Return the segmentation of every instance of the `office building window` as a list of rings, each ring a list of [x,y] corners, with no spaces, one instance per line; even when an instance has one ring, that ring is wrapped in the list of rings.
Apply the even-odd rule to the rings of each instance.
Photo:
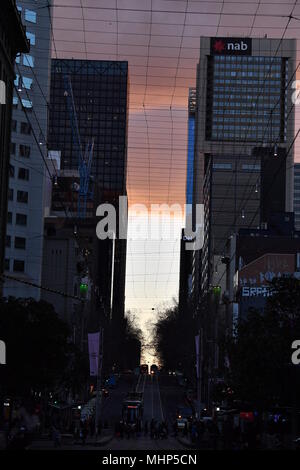
[[[260,171],[260,167],[261,168],[259,164],[243,164],[242,167],[243,170],[248,171]]]
[[[16,215],[16,225],[25,226],[27,225],[27,215],[18,213]]]
[[[214,163],[213,165],[213,169],[219,170],[217,169],[224,170],[231,170],[232,168],[232,164],[230,163]]]
[[[6,258],[4,262],[4,269],[5,271],[9,271],[10,269],[10,259]]]
[[[23,99],[22,100],[22,105],[24,109],[25,107],[27,111],[31,110],[33,106],[33,104],[31,100]]]
[[[15,172],[15,167],[13,165],[9,164],[9,176],[12,178],[14,178]]]
[[[26,32],[27,39],[30,41],[30,45],[35,45],[36,43],[35,38],[35,34],[30,32]]]
[[[25,9],[25,20],[32,23],[36,23],[37,21],[37,16],[36,12],[28,9]]]
[[[32,84],[33,80],[31,78],[27,77],[22,77],[22,86],[27,89],[31,89]]]
[[[7,223],[10,224],[12,223],[12,212],[8,212],[7,215]]]
[[[8,249],[9,248],[11,247],[11,237],[10,235],[6,235],[5,245]]]
[[[23,65],[29,67],[33,68],[34,66],[34,57],[28,54],[24,54],[23,57]]]
[[[19,154],[21,157],[28,158],[30,157],[30,147],[22,144],[19,147]]]
[[[10,147],[10,151],[11,155],[15,155],[16,151],[16,144],[12,142],[11,141]]]
[[[26,249],[26,238],[22,237],[15,237],[15,242],[14,247],[17,249]]]
[[[17,191],[17,202],[24,203],[28,204],[28,192],[26,191]]]
[[[25,268],[25,264],[24,260],[19,260],[15,259],[13,263],[13,271],[16,272],[24,272]]]
[[[13,201],[14,190],[11,188],[9,188],[8,193],[8,199],[9,201]]]
[[[29,123],[25,122],[21,122],[21,126],[20,131],[22,134],[30,135],[31,133],[31,127]]]
[[[29,179],[29,170],[24,168],[19,168],[18,173],[18,179],[20,179],[28,181]]]

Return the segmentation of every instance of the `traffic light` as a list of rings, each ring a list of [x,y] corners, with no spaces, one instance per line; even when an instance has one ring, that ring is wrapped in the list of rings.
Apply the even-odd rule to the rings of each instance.
[[[85,297],[88,291],[88,284],[83,282],[80,284],[80,288],[79,288],[81,296],[84,296]]]
[[[216,296],[220,296],[221,292],[221,287],[219,286],[213,286],[212,289],[213,295]]]

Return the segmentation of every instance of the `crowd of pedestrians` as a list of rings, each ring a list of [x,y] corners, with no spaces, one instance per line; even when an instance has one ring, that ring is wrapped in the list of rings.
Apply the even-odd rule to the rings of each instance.
[[[261,427],[256,423],[243,423],[235,424],[229,419],[219,422],[215,419],[201,420],[195,420],[187,421],[183,429],[179,429],[176,421],[173,426],[174,435],[178,435],[186,439],[197,448],[201,449],[224,450],[248,450],[271,449],[285,449],[284,436],[274,430],[266,430],[263,433]]]
[[[167,423],[165,421],[159,422],[153,418],[150,423],[146,420],[143,424],[139,421],[133,422],[132,423],[123,421],[122,420],[116,423],[115,428],[115,433],[116,437],[121,439],[126,438],[128,439],[133,438],[138,438],[142,436],[147,437],[149,436],[152,439],[164,439],[168,437],[169,432]]]

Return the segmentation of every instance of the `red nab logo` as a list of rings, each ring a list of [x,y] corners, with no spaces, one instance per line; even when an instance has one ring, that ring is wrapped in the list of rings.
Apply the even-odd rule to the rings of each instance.
[[[223,41],[222,40],[218,40],[214,43],[213,47],[215,52],[221,53],[222,52],[225,50],[225,45]]]
[[[252,49],[252,42],[250,38],[211,38],[211,55],[251,55]]]

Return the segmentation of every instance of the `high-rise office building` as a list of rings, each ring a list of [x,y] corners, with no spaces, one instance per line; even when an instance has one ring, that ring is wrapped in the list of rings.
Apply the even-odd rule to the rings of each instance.
[[[58,186],[54,193],[59,193],[62,189],[73,192],[71,174],[74,174],[73,182],[78,184],[78,148],[72,135],[69,111],[66,98],[66,79],[71,82],[81,142],[83,149],[89,141],[93,141],[94,145],[91,172],[94,183],[93,205],[88,206],[89,217],[95,216],[97,205],[104,202],[112,203],[119,215],[118,197],[126,194],[127,147],[128,89],[128,63],[124,61],[106,61],[53,59],[51,69],[51,83],[48,142],[50,150],[59,151],[61,156],[61,174],[66,176],[65,181],[68,187],[61,188],[62,178],[58,178]],[[106,275],[108,276],[110,299],[103,293],[103,302],[111,305],[110,310],[111,320],[118,322],[124,315],[125,294],[126,240],[120,239],[115,239],[111,253],[112,259],[107,259]],[[76,195],[68,194],[68,205],[75,207]],[[96,238],[96,222],[93,218],[95,227],[94,235]],[[59,208],[59,204],[56,204],[56,216]],[[106,245],[101,241],[104,250]]]
[[[227,257],[226,242],[242,228],[253,227],[258,230],[262,223],[267,224],[273,211],[291,212],[293,208],[294,106],[292,99],[296,52],[296,41],[264,38],[217,38],[201,37],[200,58],[197,70],[196,101],[197,99],[195,143],[194,186],[194,204],[204,203],[204,241],[201,256],[194,272],[194,284],[199,290],[197,310],[199,325],[203,332],[204,352],[203,367],[206,372],[203,383],[205,401],[210,402],[210,390],[214,381],[222,378],[217,345],[219,336],[231,331],[235,305],[226,306],[232,299],[228,294],[228,279],[226,267],[235,254],[231,251]]]
[[[284,206],[280,210],[292,211],[293,205],[293,161],[294,155],[292,143],[294,136],[294,107],[291,97],[293,90],[292,86],[295,67],[295,56],[296,44],[294,40],[283,40],[263,38],[215,38],[201,37],[200,58],[197,70],[197,104],[195,142],[195,167],[194,202],[199,203],[206,197],[205,204],[208,210],[208,181],[214,185],[213,198],[213,206],[210,210],[211,218],[206,220],[206,232],[204,246],[210,244],[211,262],[213,256],[223,256],[227,238],[241,227],[251,225],[255,227],[266,221],[261,219],[265,215],[259,210],[261,182],[266,190],[267,176],[264,170],[266,161],[271,153],[275,161],[279,160],[285,175],[284,194],[280,191]],[[207,162],[210,158],[215,175],[214,179],[207,177]],[[207,264],[208,258],[204,250],[203,255]],[[259,180],[264,174],[263,183]],[[270,191],[268,187],[264,196]],[[217,187],[213,181],[218,181]]]
[[[0,30],[2,40],[0,44],[0,104],[1,108],[0,121],[1,136],[0,137],[0,275],[4,270],[4,259],[6,235],[7,206],[9,161],[10,147],[12,104],[13,83],[14,79],[13,68],[16,55],[21,52],[29,53],[29,44],[25,34],[25,29],[22,24],[21,19],[14,0],[6,1],[2,7],[0,21]],[[2,292],[2,278],[0,278],[0,296]]]
[[[39,285],[41,280],[43,237],[43,226],[45,170],[41,152],[46,156],[47,114],[47,101],[49,81],[50,33],[50,12],[47,1],[42,0],[39,4],[33,0],[20,1],[16,3],[26,30],[26,35],[30,43],[30,53],[23,53],[17,57],[15,67],[15,86],[19,92],[14,92],[10,157],[10,169],[8,203],[8,217],[5,259],[6,273],[23,281]],[[40,298],[40,289],[18,281],[6,279],[4,287],[4,296]]]
[[[295,65],[296,41],[291,39],[247,38],[217,38],[201,37],[200,58],[197,70],[197,96],[195,173],[196,179],[196,200],[202,201],[205,153],[231,155],[233,160],[242,155],[251,155],[253,147],[273,146],[275,155],[278,147],[288,149],[294,138],[294,107],[292,99]],[[286,157],[286,210],[291,211],[293,206],[292,190],[293,186],[293,146]],[[254,155],[253,164],[256,160]]]
[[[294,167],[294,204],[295,222],[295,226],[296,230],[300,230],[300,163],[296,163]]]
[[[94,138],[94,147],[91,174],[105,193],[126,194],[127,135],[128,62],[122,61],[105,61],[53,59],[51,69],[51,104],[49,116],[49,148],[61,151],[61,168],[78,170],[78,157],[77,148],[72,136],[69,111],[66,102],[65,92],[66,92],[65,78],[70,76],[73,92],[82,146]]]
[[[186,182],[186,210],[185,219],[186,227],[192,228],[192,213],[194,174],[194,154],[195,132],[196,93],[196,88],[189,88],[188,105],[188,134],[187,157]],[[192,263],[193,252],[190,250],[186,250],[185,232],[182,229],[182,234],[180,250],[180,268],[179,291],[179,307],[181,312],[185,312],[192,289],[191,279]]]
[[[192,205],[193,201],[194,170],[194,157],[195,135],[195,124],[196,102],[196,88],[189,88],[188,107],[188,137],[187,160],[187,165],[186,188],[186,205]],[[187,206],[187,210],[186,219],[191,213],[191,207]]]

